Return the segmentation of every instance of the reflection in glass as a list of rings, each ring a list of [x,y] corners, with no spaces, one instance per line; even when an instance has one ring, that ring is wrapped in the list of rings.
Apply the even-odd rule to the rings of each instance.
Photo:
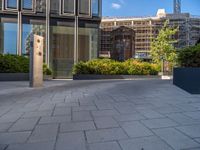
[[[99,16],[99,0],[92,0],[92,15],[95,16]]]
[[[78,53],[78,60],[81,61],[86,61],[92,59],[97,58],[98,46],[98,29],[94,28],[90,28],[84,27],[86,28],[80,27],[79,27],[78,44],[79,44]]]
[[[79,0],[79,14],[84,15],[85,15],[89,16],[90,14],[90,0]]]
[[[22,54],[25,55],[29,55],[31,47],[31,38],[34,34],[39,35],[45,38],[45,25],[25,24],[23,24],[22,29],[23,27],[22,38]],[[45,43],[44,45],[44,55],[45,53]]]
[[[36,0],[36,11],[39,12],[44,13],[46,10],[46,0]]]
[[[17,24],[15,23],[0,23],[0,53],[9,54],[17,54]]]
[[[16,9],[17,7],[17,0],[7,0],[7,8]]]
[[[75,5],[74,7],[74,1],[72,0],[65,0],[63,1],[64,5],[64,13],[69,13],[74,14],[74,9]]]
[[[53,73],[55,78],[64,78],[71,77],[72,75],[72,69],[74,62],[74,27],[60,26],[51,26],[51,41],[50,39],[51,53],[50,59],[52,70],[53,68]]]
[[[22,5],[23,9],[27,9],[32,10],[33,8],[33,4],[32,0],[23,0],[23,1]]]

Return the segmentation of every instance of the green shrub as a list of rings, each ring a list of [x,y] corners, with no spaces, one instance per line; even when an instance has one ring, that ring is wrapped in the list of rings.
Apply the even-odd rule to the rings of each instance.
[[[29,58],[24,56],[13,55],[7,54],[6,55],[0,54],[0,73],[29,73]],[[44,64],[43,67],[43,71],[44,75],[51,75],[52,73],[51,68],[50,70],[46,64]]]
[[[28,73],[29,71],[29,59],[26,57],[14,55],[4,55],[0,54],[0,73]]]
[[[137,60],[131,59],[124,62],[120,62],[109,59],[96,59],[86,62],[80,62],[73,67],[73,74],[90,74],[109,75],[157,75],[159,71],[159,69],[158,65],[146,62],[144,62]]]
[[[199,45],[187,47],[179,50],[178,53],[178,62],[179,66],[184,67],[200,67],[200,44],[197,44]]]
[[[52,70],[49,68],[48,68],[47,64],[43,64],[43,75],[52,75]]]

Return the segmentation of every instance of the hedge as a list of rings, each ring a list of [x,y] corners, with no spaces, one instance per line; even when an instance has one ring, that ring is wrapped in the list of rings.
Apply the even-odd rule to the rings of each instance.
[[[20,56],[7,54],[6,55],[0,54],[0,73],[29,73],[29,58],[24,56]],[[52,73],[51,69],[48,68],[46,64],[43,64],[43,74],[46,75],[51,75]]]
[[[120,62],[108,59],[97,59],[86,62],[80,62],[73,66],[73,74],[88,74],[107,75],[157,75],[160,70],[160,68],[158,65],[146,62],[142,62],[137,60],[131,59],[124,62]]]
[[[179,66],[184,67],[200,67],[200,44],[197,44],[199,45],[187,47],[179,50],[178,53],[178,62]]]
[[[5,55],[0,54],[0,73],[28,73],[29,71],[29,59],[26,57],[14,55],[7,54]]]

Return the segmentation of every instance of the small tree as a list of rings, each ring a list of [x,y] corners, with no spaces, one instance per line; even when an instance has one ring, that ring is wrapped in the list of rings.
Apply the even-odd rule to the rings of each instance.
[[[176,34],[178,30],[178,28],[174,28],[167,26],[169,25],[169,21],[167,20],[164,24],[163,28],[160,31],[157,37],[153,39],[152,38],[151,49],[151,56],[153,61],[160,64],[165,61],[171,64],[174,64],[176,59],[176,51],[174,47],[174,43],[178,42],[176,41],[178,40],[174,40],[172,36]]]

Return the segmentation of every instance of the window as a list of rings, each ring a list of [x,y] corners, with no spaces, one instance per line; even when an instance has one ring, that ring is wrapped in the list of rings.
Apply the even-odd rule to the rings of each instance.
[[[18,7],[18,1],[16,0],[5,0],[6,4],[5,2],[6,6],[6,9],[17,9]]]
[[[85,16],[90,16],[90,9],[91,3],[90,5],[91,1],[89,0],[81,0],[77,1],[79,2],[79,14]]]
[[[92,15],[95,16],[99,16],[99,0],[92,0]]]
[[[22,8],[28,10],[33,10],[33,0],[23,0],[22,3]]]
[[[1,22],[0,25],[0,53],[7,54],[17,54],[17,23],[10,21],[12,22]]]
[[[72,2],[72,0],[63,0],[63,13],[72,14],[76,13],[75,12],[75,0]]]

